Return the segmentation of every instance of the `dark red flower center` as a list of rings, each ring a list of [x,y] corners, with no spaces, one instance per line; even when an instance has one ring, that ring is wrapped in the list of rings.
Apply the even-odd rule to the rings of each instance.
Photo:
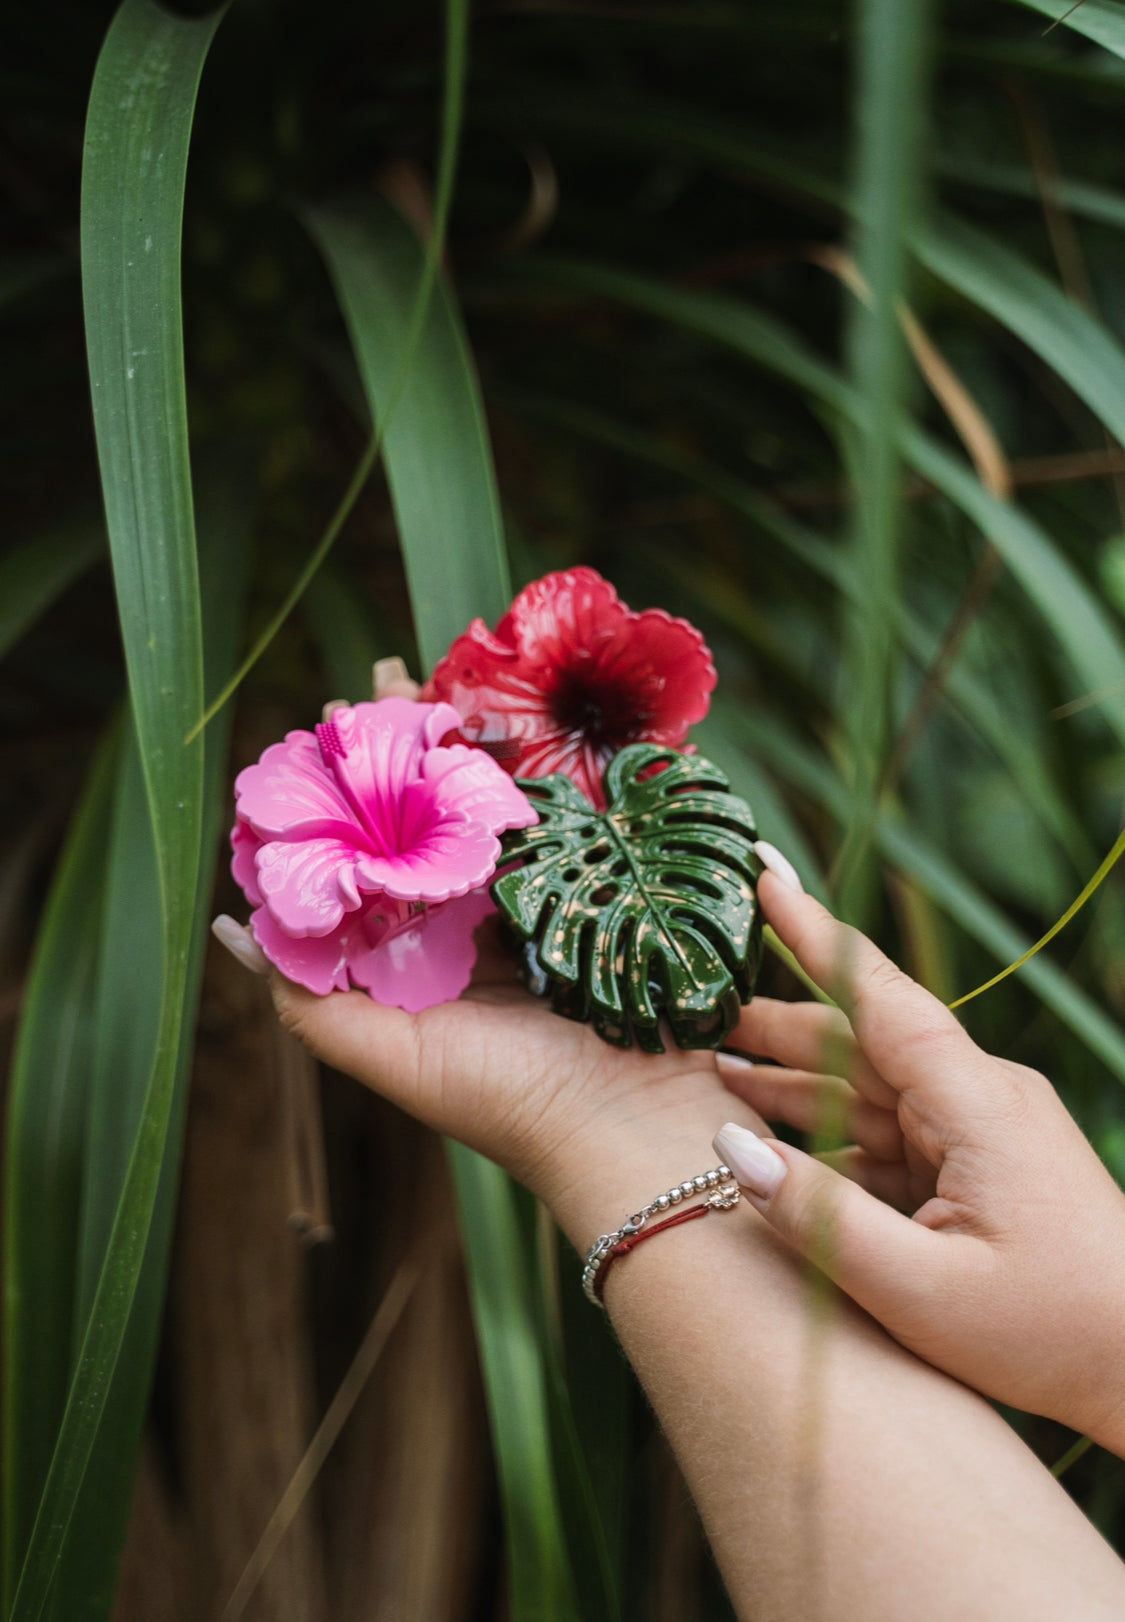
[[[613,752],[639,737],[649,719],[648,711],[641,708],[638,695],[619,684],[599,679],[597,672],[587,673],[571,669],[560,671],[551,699],[551,707],[555,721],[560,730],[571,735],[582,735],[593,748]]]

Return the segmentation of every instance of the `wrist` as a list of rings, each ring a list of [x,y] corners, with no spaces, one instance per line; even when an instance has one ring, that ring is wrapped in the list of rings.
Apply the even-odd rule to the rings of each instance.
[[[733,1118],[761,1132],[763,1125],[747,1107],[727,1094],[715,1077],[711,1084],[688,1090],[673,1103],[666,1100],[646,1114],[616,1117],[611,1111],[592,1122],[587,1130],[558,1145],[531,1182],[574,1247],[583,1255],[598,1235],[618,1230],[625,1221],[664,1192],[715,1167],[719,1162],[711,1140],[722,1125]]]

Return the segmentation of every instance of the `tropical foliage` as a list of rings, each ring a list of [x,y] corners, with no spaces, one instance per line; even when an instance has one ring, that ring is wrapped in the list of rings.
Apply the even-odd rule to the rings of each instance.
[[[482,7],[237,0],[224,12],[47,0],[4,19],[0,304],[7,544],[0,565],[6,746],[0,883],[5,1031],[10,1034],[4,1217],[3,1615],[18,1618],[139,1617],[487,1617],[599,1619],[723,1614],[682,1490],[604,1331],[579,1298],[576,1265],[523,1194],[467,1150],[448,1148],[280,1041],[255,983],[204,953],[210,915],[243,905],[225,872],[232,778],[289,728],[313,728],[326,698],[369,699],[372,659],[400,653],[425,677],[475,618],[498,626],[517,588],[552,570],[595,566],[634,607],[685,616],[704,631],[721,679],[697,742],[806,879],[951,1002],[1021,955],[1079,894],[1118,836],[1125,785],[1125,197],[1116,180],[1125,115],[1125,4],[1088,0],[1045,33],[1067,0],[798,0],[793,4],[520,0]],[[1125,1178],[1125,900],[1112,873],[1063,933],[962,1015],[983,1043],[1048,1070],[1115,1173]],[[1093,1451],[1066,1471],[1083,1508],[1125,1550],[1125,1466]],[[1015,1419],[1047,1459],[1075,1441],[1050,1424]]]

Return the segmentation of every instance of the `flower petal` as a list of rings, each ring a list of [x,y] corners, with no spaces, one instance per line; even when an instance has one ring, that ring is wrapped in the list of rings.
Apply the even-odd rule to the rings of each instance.
[[[538,814],[528,799],[499,764],[482,750],[457,744],[430,751],[422,763],[422,779],[435,790],[439,803],[460,808],[470,820],[481,825],[492,833],[499,833],[506,829],[530,826],[538,820]]]
[[[603,803],[601,776],[615,752],[633,742],[648,741],[677,746],[683,743],[688,727],[706,713],[716,677],[707,647],[696,628],[657,609],[635,614],[620,601],[613,587],[592,569],[582,568],[547,575],[521,592],[493,635],[477,620],[437,666],[425,696],[450,699],[463,718],[456,736],[485,750],[516,776],[541,776],[564,772],[600,807]]]
[[[514,644],[525,663],[550,670],[598,655],[602,646],[619,638],[627,623],[637,617],[621,602],[612,584],[591,568],[583,567],[551,573],[530,584],[519,594],[497,629],[497,639]]]
[[[252,905],[260,906],[264,903],[257,879],[256,856],[263,842],[248,822],[239,817],[230,835],[233,853],[231,868],[232,875]]]
[[[285,976],[319,995],[348,988],[348,961],[358,933],[362,939],[359,920],[352,914],[336,929],[324,936],[296,938],[281,927],[266,907],[262,906],[251,915],[250,926],[256,940],[269,959]]]
[[[482,621],[476,620],[452,645],[447,655],[439,662],[423,691],[423,698],[446,700],[459,713],[455,728],[470,743],[482,745],[533,736],[550,723],[549,701],[539,672],[530,669],[517,648],[489,632]]]
[[[445,734],[460,724],[460,715],[447,704],[418,703],[401,697],[337,708],[322,733],[331,731],[340,750],[331,749],[331,770],[360,825],[371,835],[374,846],[385,851],[400,849],[400,803],[407,786],[418,778],[425,753],[438,745]]]
[[[638,737],[629,741],[650,741],[675,745],[682,742],[690,725],[704,718],[718,677],[701,633],[688,622],[658,609],[628,615],[628,627],[600,650],[596,680],[604,688],[630,694],[637,721]]]
[[[377,1002],[415,1012],[458,997],[468,984],[477,957],[473,931],[494,908],[486,889],[479,889],[420,915],[387,935],[367,953],[355,957],[350,964],[351,980],[366,989]]]
[[[481,822],[471,821],[453,799],[443,799],[440,782],[435,785],[424,780],[408,785],[399,799],[400,850],[387,856],[364,855],[357,865],[357,881],[364,890],[380,890],[395,898],[439,903],[479,886],[492,876],[500,850],[499,840]]]
[[[356,910],[362,902],[356,881],[357,851],[349,844],[337,839],[308,839],[299,841],[274,841],[263,844],[256,857],[258,888],[267,909],[281,927],[296,937],[325,936],[338,926],[346,913]]]
[[[239,818],[249,823],[263,840],[281,837],[348,837],[347,830],[355,824],[353,812],[332,774],[325,767],[314,734],[297,729],[287,734],[285,740],[266,749],[259,761],[240,772],[234,784]]]

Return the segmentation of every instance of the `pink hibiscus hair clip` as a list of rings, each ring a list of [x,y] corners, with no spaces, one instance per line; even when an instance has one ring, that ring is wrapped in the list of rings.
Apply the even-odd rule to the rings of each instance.
[[[475,958],[473,931],[492,907],[487,888],[500,854],[499,833],[533,824],[537,814],[513,780],[486,752],[442,740],[461,726],[461,715],[447,704],[389,698],[336,709],[314,732],[292,731],[236,779],[237,819],[232,834],[234,876],[255,909],[249,922],[257,943],[281,972],[319,995],[353,986],[366,989],[377,1001],[414,1012],[458,996],[468,983]]]
[[[612,585],[589,567],[547,574],[521,591],[493,633],[479,618],[453,644],[422,691],[425,699],[449,702],[460,715],[459,738],[488,752],[516,777],[541,778],[558,772],[570,778],[598,808],[604,808],[602,774],[620,749],[642,741],[680,749],[691,725],[706,716],[717,675],[702,634],[687,622],[658,609],[635,612],[622,603]]]

